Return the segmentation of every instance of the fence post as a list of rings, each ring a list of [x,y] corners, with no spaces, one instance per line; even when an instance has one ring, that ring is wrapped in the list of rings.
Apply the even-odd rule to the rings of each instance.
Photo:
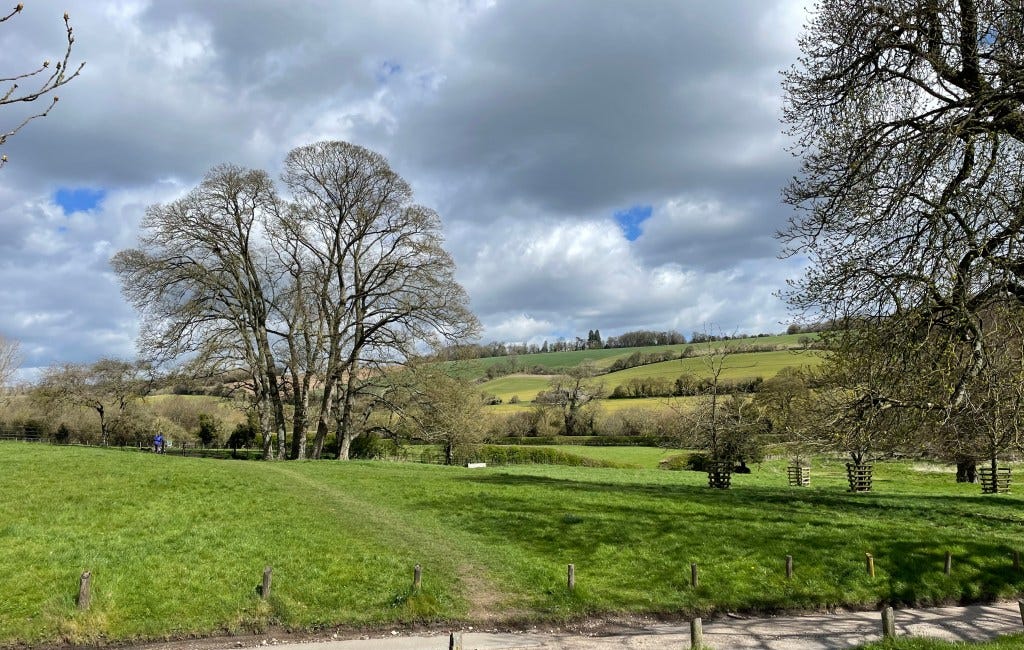
[[[81,574],[80,581],[79,590],[77,598],[77,610],[86,610],[89,608],[91,599],[91,572],[86,571]]]
[[[1012,554],[1013,569],[1016,571],[1019,571],[1021,567],[1020,560],[1020,552],[1015,550]]]
[[[413,591],[419,591],[421,587],[421,583],[422,571],[421,565],[417,563],[414,567]]]
[[[697,563],[691,563],[691,587],[697,587],[699,584],[698,567]]]
[[[945,557],[944,572],[947,576],[951,575],[952,560],[952,556],[951,552],[947,551]]]
[[[691,620],[690,627],[691,645],[691,649],[698,650],[704,648],[702,630],[702,621],[699,617]]]
[[[882,629],[883,637],[887,639],[893,638],[895,636],[894,615],[892,607],[887,607],[882,610],[881,616],[882,620]]]
[[[568,564],[567,571],[567,584],[569,591],[574,591],[575,587],[575,569],[574,564]]]
[[[270,596],[272,576],[272,567],[266,566],[263,572],[262,582],[260,591],[262,600],[267,600]]]
[[[793,575],[793,556],[787,554],[785,564],[786,578],[791,579]]]
[[[868,575],[873,578],[875,576],[874,559],[871,553],[866,553],[866,570]]]

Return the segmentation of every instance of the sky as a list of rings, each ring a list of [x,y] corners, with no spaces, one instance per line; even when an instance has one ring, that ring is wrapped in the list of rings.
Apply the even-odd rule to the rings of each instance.
[[[0,149],[10,160],[0,171],[0,335],[20,341],[26,368],[134,355],[137,321],[108,265],[111,254],[137,244],[137,226],[148,205],[173,200],[197,185],[206,171],[224,161],[266,170],[276,179],[289,149],[320,140],[344,140],[381,152],[413,188],[418,202],[438,210],[460,280],[483,327],[482,341],[538,342],[641,329],[759,333],[783,331],[792,317],[777,294],[800,270],[801,260],[781,260],[775,235],[791,214],[779,191],[798,169],[782,131],[780,72],[795,62],[805,2],[794,0],[558,0],[318,1],[210,0],[26,0],[23,13],[0,25],[0,76],[7,77],[63,55],[63,11],[68,10],[76,38],[71,61],[87,61],[81,76],[59,91],[60,102],[49,116],[29,124]],[[12,129],[33,105],[0,106],[0,130]]]

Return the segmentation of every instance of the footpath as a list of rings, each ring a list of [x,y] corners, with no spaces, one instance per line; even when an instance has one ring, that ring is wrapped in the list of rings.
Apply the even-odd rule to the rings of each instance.
[[[881,618],[879,612],[843,612],[839,613],[763,618],[724,616],[703,622],[704,645],[715,650],[843,650],[881,639]],[[621,625],[602,625],[599,632],[564,632],[539,626],[528,631],[503,633],[465,630],[454,634],[462,650],[517,650],[538,649],[583,650],[686,650],[691,647],[689,623],[683,622]],[[895,614],[896,636],[934,637],[950,641],[984,641],[1001,635],[1024,632],[1018,603],[1010,602],[989,605],[897,610]],[[203,644],[204,649],[269,646],[277,650],[447,650],[450,640],[448,633],[422,636],[405,636],[395,631],[381,637],[346,640],[314,640],[284,643],[272,638],[237,640],[222,639],[223,644]]]

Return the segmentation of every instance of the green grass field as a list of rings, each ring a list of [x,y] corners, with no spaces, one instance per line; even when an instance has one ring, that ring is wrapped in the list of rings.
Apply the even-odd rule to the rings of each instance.
[[[721,379],[729,381],[759,377],[768,379],[777,374],[782,368],[815,365],[821,361],[817,352],[775,351],[769,352],[741,353],[724,357]],[[634,378],[664,378],[672,382],[682,374],[691,374],[698,377],[710,376],[706,358],[694,357],[645,365],[599,376],[596,380],[602,383],[607,394]],[[482,392],[496,396],[506,403],[514,396],[518,396],[521,403],[528,403],[535,399],[538,393],[547,389],[553,377],[546,375],[531,375],[515,374],[482,383],[478,386]]]
[[[528,368],[538,366],[550,369],[575,367],[586,361],[592,361],[599,368],[608,368],[618,359],[627,357],[636,352],[644,354],[667,352],[671,352],[677,355],[691,344],[656,346],[541,353],[516,356],[517,362]],[[800,339],[805,337],[816,338],[816,334],[794,335],[781,334],[772,336],[737,339],[715,342],[712,346],[732,349],[743,346],[758,345],[782,346],[789,348],[801,347]],[[484,377],[488,368],[508,361],[509,357],[493,357],[444,363],[453,375],[466,379],[473,379]],[[706,351],[707,345],[698,343],[691,346],[698,352]]]
[[[816,365],[820,362],[820,356],[815,352],[775,351],[769,352],[742,353],[724,357],[720,379],[728,381],[760,377],[768,379],[774,376],[783,368]],[[694,357],[635,367],[602,376],[605,386],[609,391],[635,378],[665,378],[672,381],[684,374],[691,374],[697,377],[706,377],[711,375],[708,358]]]
[[[812,488],[787,488],[784,463],[769,463],[735,479],[732,491],[709,491],[703,473],[529,466],[475,470],[403,463],[347,462],[267,463],[197,459],[84,448],[64,448],[0,442],[0,644],[53,642],[104,643],[258,629],[271,625],[305,629],[327,626],[382,626],[419,621],[482,621],[489,615],[522,621],[561,620],[592,614],[619,612],[682,615],[728,610],[757,612],[842,605],[854,607],[938,603],[1016,596],[1024,587],[1024,575],[1010,571],[1010,551],[1024,548],[1024,498],[1017,495],[981,496],[977,485],[956,485],[950,473],[923,472],[908,464],[880,464],[874,494],[849,494],[840,463],[815,463]],[[88,612],[76,612],[74,601],[80,573],[93,572],[93,604]],[[274,566],[273,595],[263,604],[254,592],[265,565]],[[576,565],[577,591],[569,594],[564,583],[566,563]],[[795,557],[796,577],[787,582],[781,569],[787,553]],[[688,586],[690,562],[699,563],[702,583],[696,590]],[[423,590],[411,592],[412,566],[423,565]],[[863,570],[864,553],[873,552],[878,575],[872,580]],[[945,551],[955,554],[952,576],[942,574]],[[633,449],[600,453],[647,454]]]

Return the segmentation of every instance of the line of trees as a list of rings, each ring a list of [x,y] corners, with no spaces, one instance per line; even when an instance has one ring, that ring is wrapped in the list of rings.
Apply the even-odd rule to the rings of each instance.
[[[352,441],[370,418],[366,411],[389,403],[389,370],[414,360],[428,346],[465,340],[475,335],[478,326],[463,288],[454,280],[454,263],[442,245],[439,216],[432,210],[414,202],[411,188],[379,154],[347,142],[327,141],[296,148],[286,157],[282,179],[290,198],[283,198],[266,172],[225,164],[211,170],[199,186],[175,202],[150,206],[141,224],[140,247],[119,252],[110,260],[127,300],[138,310],[142,321],[140,348],[157,366],[185,359],[192,374],[242,373],[263,437],[263,456],[268,459],[306,456],[307,430],[313,427],[312,457],[320,458],[329,434],[337,435],[339,458],[347,458]]]

